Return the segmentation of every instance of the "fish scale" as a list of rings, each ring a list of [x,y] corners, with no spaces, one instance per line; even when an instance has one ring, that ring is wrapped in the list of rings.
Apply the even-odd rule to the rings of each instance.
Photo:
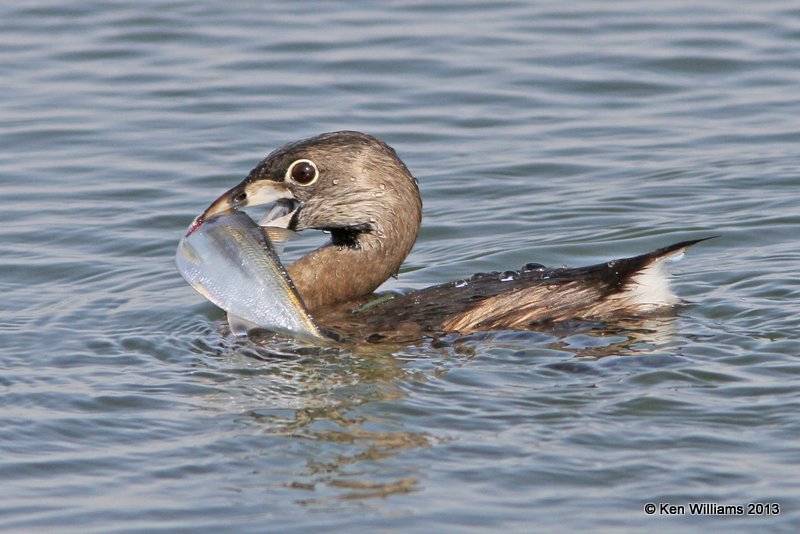
[[[258,225],[246,213],[236,211],[221,215],[200,223],[193,222],[187,235],[180,241],[176,255],[176,264],[180,273],[191,286],[208,300],[228,312],[232,330],[236,333],[244,333],[248,327],[258,327],[316,339],[324,339],[283,267],[273,244]]]

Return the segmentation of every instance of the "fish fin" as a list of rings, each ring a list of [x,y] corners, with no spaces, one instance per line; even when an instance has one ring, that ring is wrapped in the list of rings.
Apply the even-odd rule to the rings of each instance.
[[[258,222],[259,226],[264,226],[288,228],[294,215],[296,210],[295,202],[279,200],[272,207]]]
[[[247,335],[249,330],[260,327],[258,325],[252,322],[248,321],[229,312],[228,311],[227,318],[232,334],[238,337]]]
[[[285,246],[288,241],[297,237],[298,233],[285,228],[269,226],[262,226],[261,229],[263,233],[278,254],[282,252]]]

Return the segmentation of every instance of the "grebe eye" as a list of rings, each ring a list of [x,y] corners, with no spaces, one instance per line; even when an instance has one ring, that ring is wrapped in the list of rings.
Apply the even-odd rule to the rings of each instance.
[[[312,161],[305,159],[301,159],[292,163],[287,170],[286,176],[295,182],[301,185],[309,185],[315,182],[319,175],[317,167]]]

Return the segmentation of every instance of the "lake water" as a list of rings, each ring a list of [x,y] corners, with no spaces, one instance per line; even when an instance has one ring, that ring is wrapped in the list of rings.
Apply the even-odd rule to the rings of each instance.
[[[472,2],[147,2],[6,2],[0,8],[0,436],[0,530],[21,532],[558,531],[796,531],[800,526],[800,249],[800,6],[794,1]],[[645,251],[685,239],[721,236],[693,248],[675,270],[675,289],[689,304],[671,317],[613,325],[485,334],[415,344],[313,353],[286,341],[263,346],[217,333],[224,314],[197,294],[180,278],[172,262],[177,243],[190,220],[276,146],[325,131],[359,129],[387,140],[419,179],[425,205],[423,230],[398,279],[385,289],[419,288],[485,271],[516,268],[528,261],[578,266]],[[701,502],[730,506],[777,502],[781,515],[697,516],[687,506]],[[685,515],[645,514],[646,503],[682,505]],[[290,256],[309,246],[313,238],[293,244]]]

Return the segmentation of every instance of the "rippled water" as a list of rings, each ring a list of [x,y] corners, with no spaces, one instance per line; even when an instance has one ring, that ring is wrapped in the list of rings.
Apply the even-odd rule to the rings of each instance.
[[[232,3],[160,2],[141,4],[59,2],[7,3],[0,7],[0,223],[0,529],[91,532],[353,530],[403,531],[756,529],[795,531],[800,523],[798,317],[800,288],[798,147],[800,142],[800,9],[795,2],[477,2],[460,4],[402,1],[359,5],[341,2]],[[633,254],[690,237],[721,236],[692,250],[676,270],[677,293],[693,302],[674,317],[609,326],[588,325],[525,333],[502,332],[396,346],[317,352],[277,340],[265,346],[227,338],[216,332],[223,314],[185,285],[173,266],[174,247],[190,219],[277,145],[338,128],[368,131],[393,145],[419,179],[425,202],[424,229],[399,278],[388,289],[417,288],[483,271],[508,269],[529,262],[577,265]],[[779,517],[647,516],[645,503],[780,503]]]

